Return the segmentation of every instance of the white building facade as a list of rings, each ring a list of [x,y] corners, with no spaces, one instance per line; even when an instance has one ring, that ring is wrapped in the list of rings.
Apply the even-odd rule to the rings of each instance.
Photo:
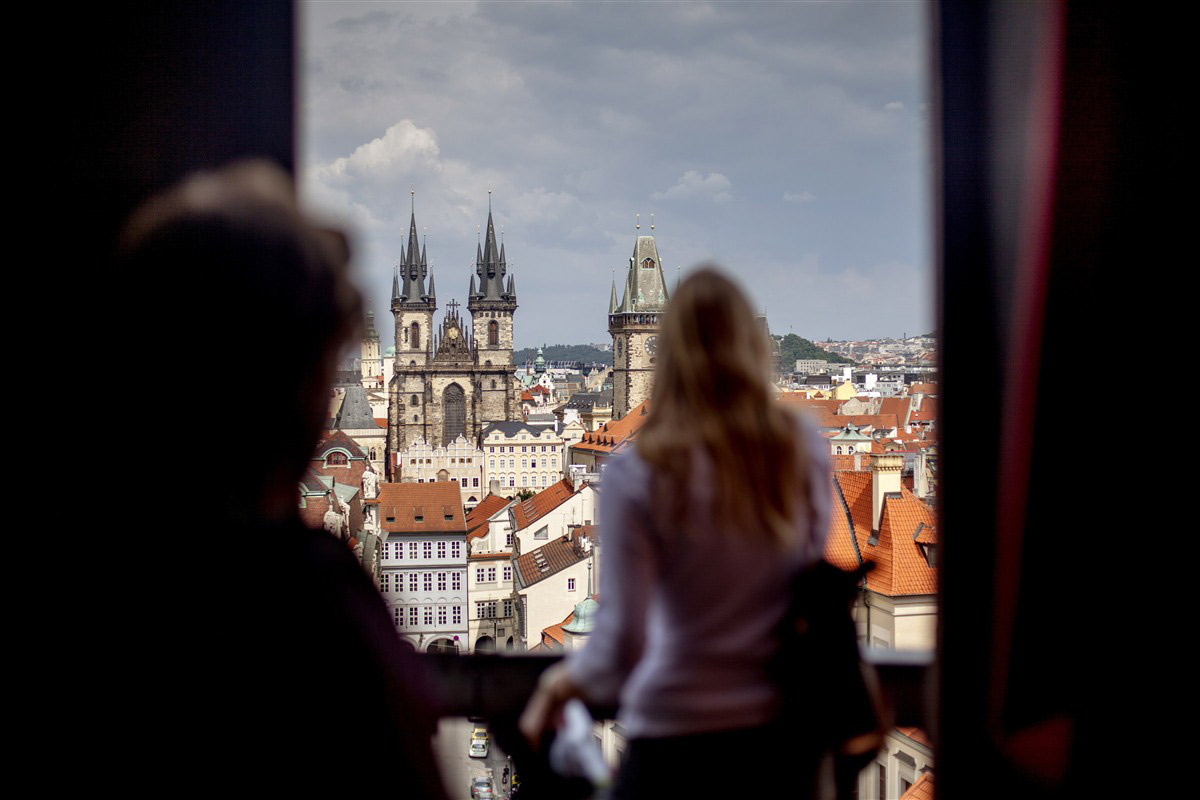
[[[483,463],[484,488],[505,496],[511,496],[522,489],[540,490],[552,485],[561,479],[564,473],[564,449],[562,437],[551,428],[531,426],[521,422],[493,422],[484,428],[481,438],[481,459]]]
[[[465,519],[457,486],[448,482],[428,484],[382,484],[378,498],[368,502],[375,505],[383,542],[380,587],[397,631],[404,641],[420,652],[464,652],[469,649],[467,551]]]

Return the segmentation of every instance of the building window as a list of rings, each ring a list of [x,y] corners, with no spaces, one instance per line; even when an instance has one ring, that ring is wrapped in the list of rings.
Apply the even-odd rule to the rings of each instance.
[[[496,567],[487,567],[487,582],[494,582],[496,579]]]
[[[381,586],[383,593],[388,593],[391,591],[390,586],[390,580],[391,576],[390,573],[385,572],[382,576]]]
[[[503,567],[502,574],[503,580],[507,582],[512,580],[512,569],[511,565],[507,565]]]
[[[457,572],[451,573],[451,589],[454,591],[461,591],[461,573]]]
[[[332,452],[327,455],[325,463],[326,467],[344,467],[348,466],[348,458],[344,453],[338,452]]]
[[[433,611],[432,607],[426,606],[423,609],[423,620],[425,625],[433,625]]]
[[[498,335],[498,324],[495,320],[488,322],[488,346],[499,346]]]
[[[443,560],[446,558],[447,548],[447,543],[443,541],[437,543],[437,553],[439,560]]]
[[[418,626],[418,609],[415,605],[409,607],[409,625],[413,627]]]
[[[439,572],[437,575],[437,583],[438,591],[442,592],[446,591],[447,581],[445,572]]]
[[[403,560],[403,545],[400,543],[396,543],[394,551],[396,560]]]
[[[484,581],[485,571],[483,567],[476,567],[476,582],[481,583]]]
[[[456,625],[460,625],[462,621],[462,613],[461,606],[456,605],[452,607],[452,622]]]
[[[393,615],[394,625],[397,627],[403,627],[404,623],[403,608],[400,606],[393,606]]]
[[[416,559],[418,555],[417,550],[418,546],[416,542],[409,542],[409,555],[411,559]]]
[[[495,459],[493,458],[494,459],[489,459],[489,470],[494,470],[496,467]]]
[[[882,764],[877,764],[878,796],[879,800],[884,800],[887,798],[886,775],[886,766]]]
[[[437,609],[437,621],[439,625],[445,625],[447,622],[447,607],[443,605],[439,605]]]
[[[541,528],[535,532],[534,537],[536,539],[543,539],[543,540],[548,538],[548,525]]]
[[[415,573],[410,573],[409,580],[409,588],[410,592],[414,592],[418,591],[418,574],[414,572]]]
[[[503,602],[503,617],[511,617],[513,614],[513,607],[511,599],[504,599]]]
[[[567,578],[567,591],[576,591],[576,582],[575,578]]]
[[[431,593],[433,584],[433,573],[428,573],[423,573],[423,578],[424,590]]]
[[[510,488],[514,488],[515,486],[515,476],[511,475],[509,477],[509,482],[508,484]]]
[[[478,488],[479,486],[479,478],[477,477],[473,477],[472,480],[472,487],[474,488]]]
[[[462,388],[455,384],[451,384],[442,392],[443,404],[443,442],[451,442],[464,433],[466,415],[465,394]]]
[[[411,330],[410,337],[410,345],[412,349],[419,349],[420,345],[420,330],[418,322],[412,322],[410,329]]]
[[[513,545],[513,534],[510,530],[506,535],[506,545],[510,547]]]
[[[427,541],[423,543],[423,553],[425,559],[432,559],[432,542]]]
[[[451,550],[452,554],[452,558],[457,559],[461,557],[461,549],[463,543],[457,541],[452,543],[452,546]]]

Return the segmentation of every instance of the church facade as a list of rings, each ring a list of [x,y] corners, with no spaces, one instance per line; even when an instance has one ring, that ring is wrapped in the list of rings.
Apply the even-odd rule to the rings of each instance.
[[[613,339],[613,420],[620,419],[651,396],[657,351],[660,317],[665,312],[669,299],[654,236],[638,234],[631,257],[620,304],[614,279],[609,305],[608,330]]]
[[[513,322],[517,305],[514,277],[508,274],[503,244],[498,247],[490,209],[484,245],[478,246],[475,274],[471,276],[467,302],[470,321],[462,317],[458,302],[450,301],[439,327],[435,328],[434,317],[437,307],[434,278],[429,269],[424,248],[418,245],[414,212],[411,222],[407,247],[394,273],[391,306],[395,321],[395,357],[389,391],[388,422],[388,480],[399,480],[397,455],[419,441],[436,448],[453,443],[460,435],[477,443],[485,423],[520,419],[519,395],[513,373]]]

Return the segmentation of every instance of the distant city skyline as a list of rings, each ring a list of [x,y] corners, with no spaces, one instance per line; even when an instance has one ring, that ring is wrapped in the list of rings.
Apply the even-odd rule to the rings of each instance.
[[[311,208],[349,227],[355,244],[355,266],[385,347],[391,344],[389,302],[392,265],[400,256],[413,203],[437,285],[440,317],[451,298],[465,303],[479,226],[486,224],[490,196],[498,230],[502,229],[518,297],[515,347],[607,341],[606,312],[613,277],[620,288],[636,234],[635,214],[646,232],[652,219],[669,286],[692,266],[711,259],[737,276],[775,332],[816,340],[900,337],[934,329],[925,4],[696,3],[602,4],[302,2],[300,10],[300,187]]]

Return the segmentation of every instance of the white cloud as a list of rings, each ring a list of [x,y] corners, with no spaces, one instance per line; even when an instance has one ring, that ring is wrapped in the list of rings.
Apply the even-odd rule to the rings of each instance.
[[[440,152],[436,132],[429,128],[419,128],[411,120],[405,119],[389,127],[384,135],[356,148],[350,156],[337,158],[333,162],[317,167],[314,178],[319,181],[337,183],[348,177],[356,175],[436,170],[440,169],[439,158]]]
[[[815,201],[816,196],[807,191],[802,191],[798,193],[789,192],[784,194],[782,199],[786,202],[796,204],[809,203]]]
[[[680,178],[675,185],[663,192],[656,192],[652,195],[654,199],[674,199],[705,198],[717,202],[725,202],[731,200],[732,196],[728,191],[731,187],[731,182],[726,176],[720,173],[710,172],[704,177],[696,170],[688,170]]]

